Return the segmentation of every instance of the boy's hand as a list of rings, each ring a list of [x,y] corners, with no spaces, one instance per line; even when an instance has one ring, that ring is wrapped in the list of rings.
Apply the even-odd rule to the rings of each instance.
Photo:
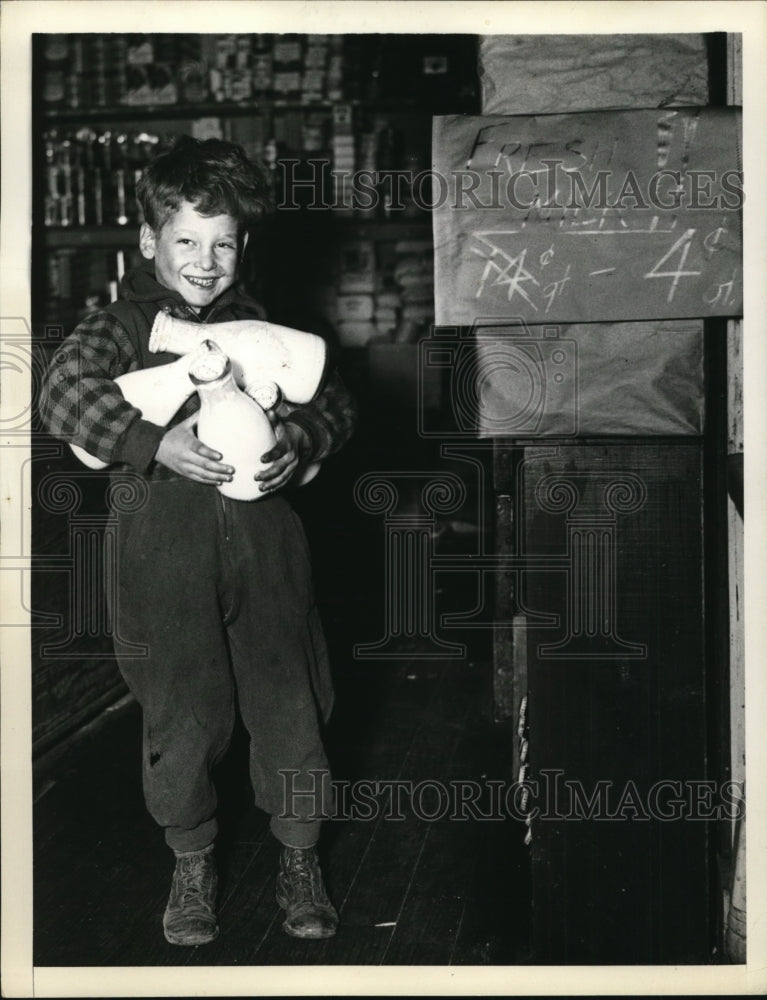
[[[261,483],[261,492],[273,492],[286,485],[297,470],[302,456],[308,453],[311,444],[305,431],[293,422],[283,422],[273,410],[268,410],[267,414],[272,424],[277,441],[276,445],[261,457],[261,461],[271,463],[253,477]]]
[[[220,463],[221,454],[206,446],[197,438],[192,429],[197,423],[199,416],[199,411],[166,432],[160,443],[155,457],[157,461],[173,471],[191,480],[206,484],[216,484],[231,481],[235,470],[230,466]]]

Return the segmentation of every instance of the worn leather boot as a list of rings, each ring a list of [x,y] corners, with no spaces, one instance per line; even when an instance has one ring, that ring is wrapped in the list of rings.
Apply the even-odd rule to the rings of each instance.
[[[281,854],[276,896],[279,906],[287,912],[283,928],[291,936],[309,939],[329,938],[335,934],[338,923],[338,916],[326,894],[315,848],[299,848],[283,847]]]
[[[213,941],[219,933],[215,909],[217,886],[217,874],[213,845],[201,851],[177,854],[170,895],[163,919],[164,934],[167,941],[176,945],[195,946]]]

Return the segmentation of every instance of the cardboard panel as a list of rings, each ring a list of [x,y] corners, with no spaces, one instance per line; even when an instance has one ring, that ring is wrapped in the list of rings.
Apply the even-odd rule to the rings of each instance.
[[[477,329],[473,395],[477,402],[479,437],[567,435],[700,435],[704,428],[703,322],[667,322],[659,323],[597,324],[526,328],[489,326]]]
[[[480,39],[479,55],[484,114],[556,113],[593,109],[666,107],[708,104],[709,89],[706,43],[704,34],[528,35],[490,35]]]
[[[436,320],[439,325],[472,325],[479,317],[520,318],[529,323],[623,321],[741,314],[742,308],[742,262],[740,146],[740,117],[736,109],[694,108],[531,116],[448,116],[433,119]]]

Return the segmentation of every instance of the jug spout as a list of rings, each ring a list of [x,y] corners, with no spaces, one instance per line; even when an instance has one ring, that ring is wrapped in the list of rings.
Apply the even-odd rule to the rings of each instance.
[[[276,383],[285,399],[291,402],[303,404],[310,402],[319,390],[327,365],[327,346],[324,340],[316,335],[257,320],[240,320],[222,323],[200,324],[178,319],[160,310],[156,316],[150,336],[149,349],[153,354],[162,351],[183,355],[189,353],[205,339],[213,340],[231,359],[236,379],[241,386],[270,381]]]

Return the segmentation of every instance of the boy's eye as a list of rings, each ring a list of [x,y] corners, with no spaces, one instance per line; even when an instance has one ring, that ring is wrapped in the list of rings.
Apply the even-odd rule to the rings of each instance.
[[[229,242],[225,242],[223,241],[218,245],[221,247],[227,249],[231,249],[231,250],[235,249],[233,244]]]

